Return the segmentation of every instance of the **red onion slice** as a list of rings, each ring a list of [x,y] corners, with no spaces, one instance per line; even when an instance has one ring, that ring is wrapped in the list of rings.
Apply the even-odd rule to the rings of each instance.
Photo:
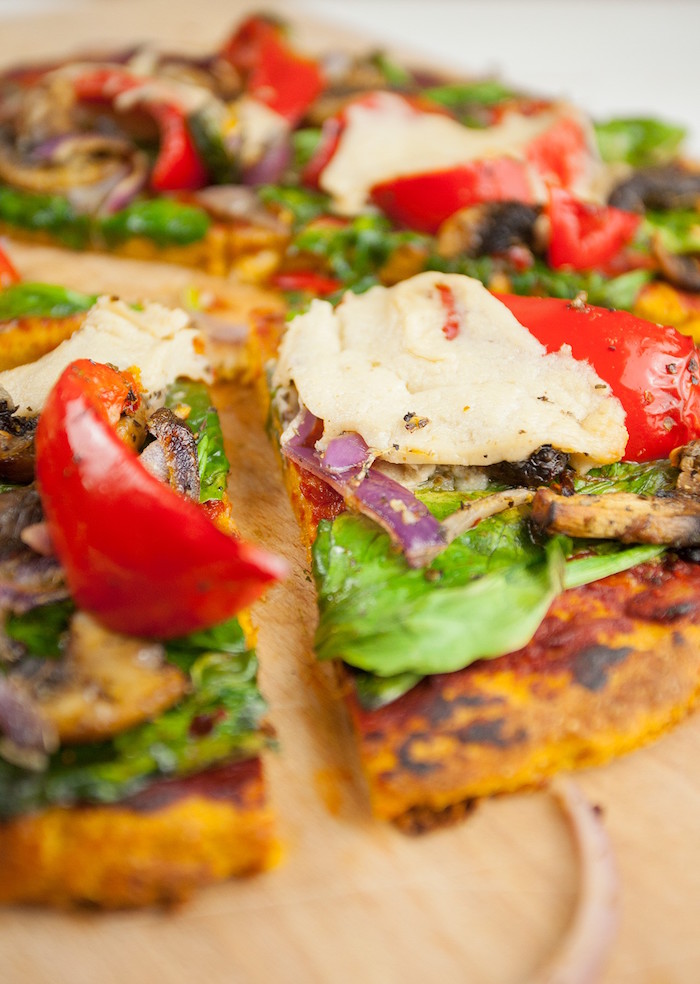
[[[350,432],[332,440],[324,455],[318,452],[312,444],[312,434],[320,421],[308,411],[304,411],[300,418],[295,434],[281,445],[283,453],[296,464],[320,478],[341,494],[348,505],[373,519],[389,533],[395,545],[402,550],[409,565],[413,567],[424,566],[426,554],[432,556],[446,547],[446,538],[442,527],[425,506],[407,489],[372,466],[373,456],[361,436]]]
[[[290,135],[286,133],[282,137],[270,143],[258,160],[244,169],[242,175],[242,181],[244,185],[253,186],[278,183],[292,162],[292,147]]]
[[[618,906],[619,884],[611,843],[601,820],[600,811],[588,802],[577,785],[568,779],[560,778],[552,786],[552,790],[571,827],[580,859],[581,871],[581,883],[577,905],[571,925],[558,950],[545,968],[536,975],[530,984],[597,984],[616,936],[619,922]]]

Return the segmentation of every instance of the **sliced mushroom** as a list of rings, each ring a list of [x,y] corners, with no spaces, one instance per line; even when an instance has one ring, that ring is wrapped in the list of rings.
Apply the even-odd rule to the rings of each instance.
[[[159,450],[153,450],[153,445],[148,445],[141,456],[142,463],[157,477],[168,482],[177,492],[195,501],[199,501],[200,487],[196,440],[190,428],[169,408],[160,408],[152,414],[148,421],[148,429],[155,437]]]
[[[630,493],[619,492],[600,495],[579,494],[570,496],[559,495],[542,487],[536,493],[532,506],[532,522],[535,528],[547,533],[561,533],[574,537],[601,539],[617,539],[625,543],[650,543],[681,548],[700,544],[700,502],[683,495],[664,497],[646,497]]]
[[[501,462],[491,467],[489,471],[491,478],[510,486],[524,486],[530,488],[536,488],[542,485],[549,485],[553,482],[561,482],[565,477],[570,458],[566,453],[554,448],[550,445],[544,445],[539,448],[526,460],[515,462]]]
[[[16,483],[28,483],[33,479],[35,458],[34,440],[38,417],[15,416],[16,408],[6,391],[0,388],[0,480]]]
[[[670,456],[670,461],[673,466],[679,468],[680,472],[676,484],[677,490],[689,494],[698,494],[700,490],[700,440],[695,440],[685,446],[675,449]]]
[[[694,292],[700,292],[700,253],[678,254],[671,252],[664,247],[660,236],[653,236],[652,241],[652,251],[664,276],[669,282],[683,290]]]
[[[20,487],[3,493],[0,497],[0,558],[7,557],[23,549],[25,543],[22,538],[23,531],[29,526],[41,522],[43,515],[41,503],[37,489],[33,485]]]
[[[43,556],[26,547],[14,555],[0,561],[0,612],[9,611],[20,613],[36,606],[67,598],[68,594],[62,570],[54,557]]]
[[[616,186],[609,196],[609,205],[628,211],[643,212],[647,209],[666,209],[695,208],[700,198],[700,172],[677,164],[672,165],[644,168],[637,171],[629,178]]]
[[[176,703],[188,691],[188,679],[178,668],[167,662],[164,647],[159,643],[113,633],[102,626],[88,614],[80,612],[73,617],[65,657],[59,662],[45,660],[30,673],[23,676],[22,682],[42,716],[56,731],[61,741],[79,743],[105,739],[158,715]]]
[[[49,721],[45,720],[21,684],[9,678],[0,676],[0,757],[15,764],[28,768],[42,768],[48,755],[58,747],[58,738],[55,730]]]
[[[533,250],[540,250],[537,222],[541,209],[518,202],[487,202],[462,209],[445,221],[438,232],[438,253],[447,258],[463,255],[469,256],[496,255],[505,253],[514,246],[521,245]]]

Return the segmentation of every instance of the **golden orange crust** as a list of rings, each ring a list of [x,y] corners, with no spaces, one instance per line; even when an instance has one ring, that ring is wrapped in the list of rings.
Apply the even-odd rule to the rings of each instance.
[[[462,801],[533,786],[559,771],[600,764],[649,742],[679,721],[697,702],[700,691],[700,567],[671,560],[644,566],[562,594],[556,601],[530,644],[520,651],[493,661],[482,661],[462,671],[429,677],[396,702],[375,711],[364,711],[357,702],[350,669],[344,671],[348,702],[375,813],[390,820],[426,807],[438,812]]]
[[[0,903],[24,903],[66,906],[86,904],[107,908],[119,908],[180,903],[201,887],[220,880],[264,870],[276,862],[278,854],[271,811],[266,807],[260,760],[252,759],[180,781],[164,781],[123,803],[113,806],[55,807],[0,824]]]
[[[14,319],[0,324],[0,372],[36,360],[54,348],[80,327],[84,319],[84,312],[74,315],[58,318],[32,316]]]

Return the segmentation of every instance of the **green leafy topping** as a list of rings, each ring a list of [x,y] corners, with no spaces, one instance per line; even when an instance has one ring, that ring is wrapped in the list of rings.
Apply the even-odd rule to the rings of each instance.
[[[74,248],[84,248],[90,239],[90,220],[88,216],[78,213],[69,201],[62,196],[37,194],[8,187],[3,185],[0,189],[0,221],[16,227],[35,232],[46,232],[65,245]]]
[[[327,213],[330,208],[330,199],[325,194],[309,189],[295,186],[265,185],[257,189],[260,200],[267,206],[273,206],[290,212],[293,217],[295,232],[315,219]]]
[[[448,108],[458,115],[469,113],[474,107],[479,106],[491,107],[515,97],[515,91],[497,80],[481,80],[467,83],[451,83],[424,90],[423,95],[432,101]]]
[[[686,130],[679,126],[655,119],[643,118],[625,118],[596,123],[594,127],[601,156],[605,162],[624,162],[636,167],[641,167],[665,163],[673,159],[686,135]]]
[[[8,637],[25,646],[29,655],[45,658],[56,658],[62,655],[67,635],[70,618],[76,608],[71,600],[63,600],[35,607],[21,614],[8,613],[5,624],[5,631]]]
[[[376,710],[393,702],[415,687],[423,677],[419,674],[406,672],[387,677],[382,677],[372,673],[356,670],[353,674],[355,692],[361,706],[366,710]]]
[[[413,80],[411,73],[408,70],[391,58],[385,52],[379,51],[371,56],[370,61],[373,66],[381,73],[387,85],[399,88],[410,85]]]
[[[621,491],[644,495],[654,495],[664,491],[674,490],[678,472],[667,460],[638,463],[632,462],[619,462],[593,469],[585,475],[578,477],[575,483],[575,491],[599,494],[616,491]]]
[[[210,175],[217,184],[225,184],[234,183],[238,178],[238,165],[226,148],[222,136],[222,122],[217,111],[218,107],[216,103],[211,103],[188,117],[187,125],[201,159],[205,164]]]
[[[360,517],[343,516],[319,529],[314,551],[315,571],[319,591],[320,621],[314,645],[319,659],[338,659],[385,677],[406,672],[418,674],[448,672],[464,667],[477,659],[491,658],[521,647],[530,639],[557,593],[562,590],[564,557],[556,539],[531,562],[515,556],[506,566],[500,546],[494,543],[495,564],[482,556],[464,565],[445,555],[465,545],[456,540],[445,552],[442,570],[431,567],[435,580],[422,571],[409,570],[402,557],[391,550],[388,537]],[[479,568],[487,573],[474,576]]]
[[[294,174],[300,174],[310,161],[319,145],[321,140],[322,132],[320,128],[306,127],[297,130],[293,132],[291,137],[293,158],[292,163],[292,170]]]
[[[42,283],[23,282],[5,287],[0,292],[0,320],[5,321],[28,316],[58,318],[63,318],[89,309],[96,302],[96,295],[89,295],[60,286]]]
[[[669,252],[679,254],[700,252],[700,214],[694,210],[670,210],[662,212],[651,211],[646,213],[643,224],[642,234],[649,236],[656,234],[660,239],[663,246]]]
[[[210,225],[210,218],[203,209],[166,198],[134,201],[125,208],[102,220],[100,230],[107,244],[115,245],[135,237],[146,238],[161,246],[176,245],[183,246],[200,241],[205,237]]]
[[[290,247],[289,254],[309,254],[324,260],[330,274],[343,282],[344,288],[359,293],[378,283],[378,272],[396,249],[409,243],[427,249],[429,241],[426,237],[413,232],[394,229],[388,219],[378,214],[365,213],[343,224],[332,223],[316,225],[302,230],[294,239]]]
[[[539,295],[572,299],[584,291],[588,301],[592,305],[622,310],[631,310],[642,288],[651,278],[652,274],[645,270],[633,270],[610,279],[595,271],[581,273],[550,269],[544,262],[537,260],[531,269],[519,273],[515,272],[510,275],[513,293],[525,295]]]
[[[195,435],[197,443],[198,466],[200,481],[200,501],[221,500],[226,490],[229,464],[224,447],[224,440],[218,413],[212,405],[208,388],[203,382],[181,379],[168,388],[166,394],[166,406],[173,408],[183,403],[191,408],[186,422]]]
[[[256,684],[257,661],[254,652],[246,650],[239,624],[234,619],[206,633],[198,633],[167,645],[169,657],[191,675],[192,692],[179,703],[152,722],[146,722],[119,735],[109,741],[87,745],[65,746],[52,756],[45,771],[32,772],[0,760],[0,816],[6,817],[53,804],[69,805],[81,802],[113,803],[135,793],[164,776],[186,776],[225,761],[246,758],[258,753],[270,740],[259,728],[265,706]]]

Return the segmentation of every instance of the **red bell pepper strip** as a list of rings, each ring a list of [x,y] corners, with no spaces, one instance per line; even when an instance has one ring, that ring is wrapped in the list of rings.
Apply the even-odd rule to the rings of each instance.
[[[150,178],[151,187],[157,191],[195,190],[208,184],[208,171],[200,156],[188,127],[186,115],[182,108],[163,99],[148,97],[138,104],[152,116],[158,126],[160,135],[160,147]],[[143,87],[148,81],[133,75],[127,70],[116,67],[87,69],[73,81],[75,95],[80,101],[113,103],[122,93]]]
[[[283,291],[295,291],[308,292],[320,297],[325,297],[333,294],[342,288],[343,284],[341,280],[323,275],[312,271],[290,271],[276,273],[271,278],[270,282],[273,287]]]
[[[78,360],[66,368],[48,397],[36,431],[37,482],[51,538],[76,605],[94,614],[111,630],[148,637],[171,638],[221,622],[255,600],[266,585],[284,574],[283,562],[259,549],[221,533],[197,504],[181,496],[147,472],[135,453],[121,441],[113,427],[123,409],[133,407],[138,399],[133,377],[88,360]]]
[[[0,248],[0,289],[20,282],[21,278],[9,257],[4,250]]]
[[[549,204],[547,209],[550,225],[550,238],[548,252],[549,263],[554,268],[568,267],[577,270],[587,270],[605,266],[632,240],[641,220],[641,216],[610,206],[599,206],[578,201],[562,188],[551,188]]]
[[[293,124],[299,120],[324,87],[323,75],[318,64],[314,59],[302,56],[287,43],[282,25],[273,19],[261,16],[252,16],[243,23],[223,47],[221,54],[243,77],[246,92],[263,103]]]
[[[669,327],[655,324],[623,311],[613,311],[586,305],[580,306],[562,299],[496,295],[549,351],[558,351],[564,343],[570,345],[575,358],[589,362],[623,405],[629,437],[624,457],[628,461],[648,461],[667,457],[674,448],[700,436],[700,354],[692,339]]]
[[[372,201],[387,215],[396,222],[413,230],[434,234],[446,219],[461,209],[481,202],[494,201],[517,201],[528,203],[533,202],[533,193],[524,162],[508,157],[501,157],[470,162],[444,170],[395,178],[375,185],[371,193]]]

